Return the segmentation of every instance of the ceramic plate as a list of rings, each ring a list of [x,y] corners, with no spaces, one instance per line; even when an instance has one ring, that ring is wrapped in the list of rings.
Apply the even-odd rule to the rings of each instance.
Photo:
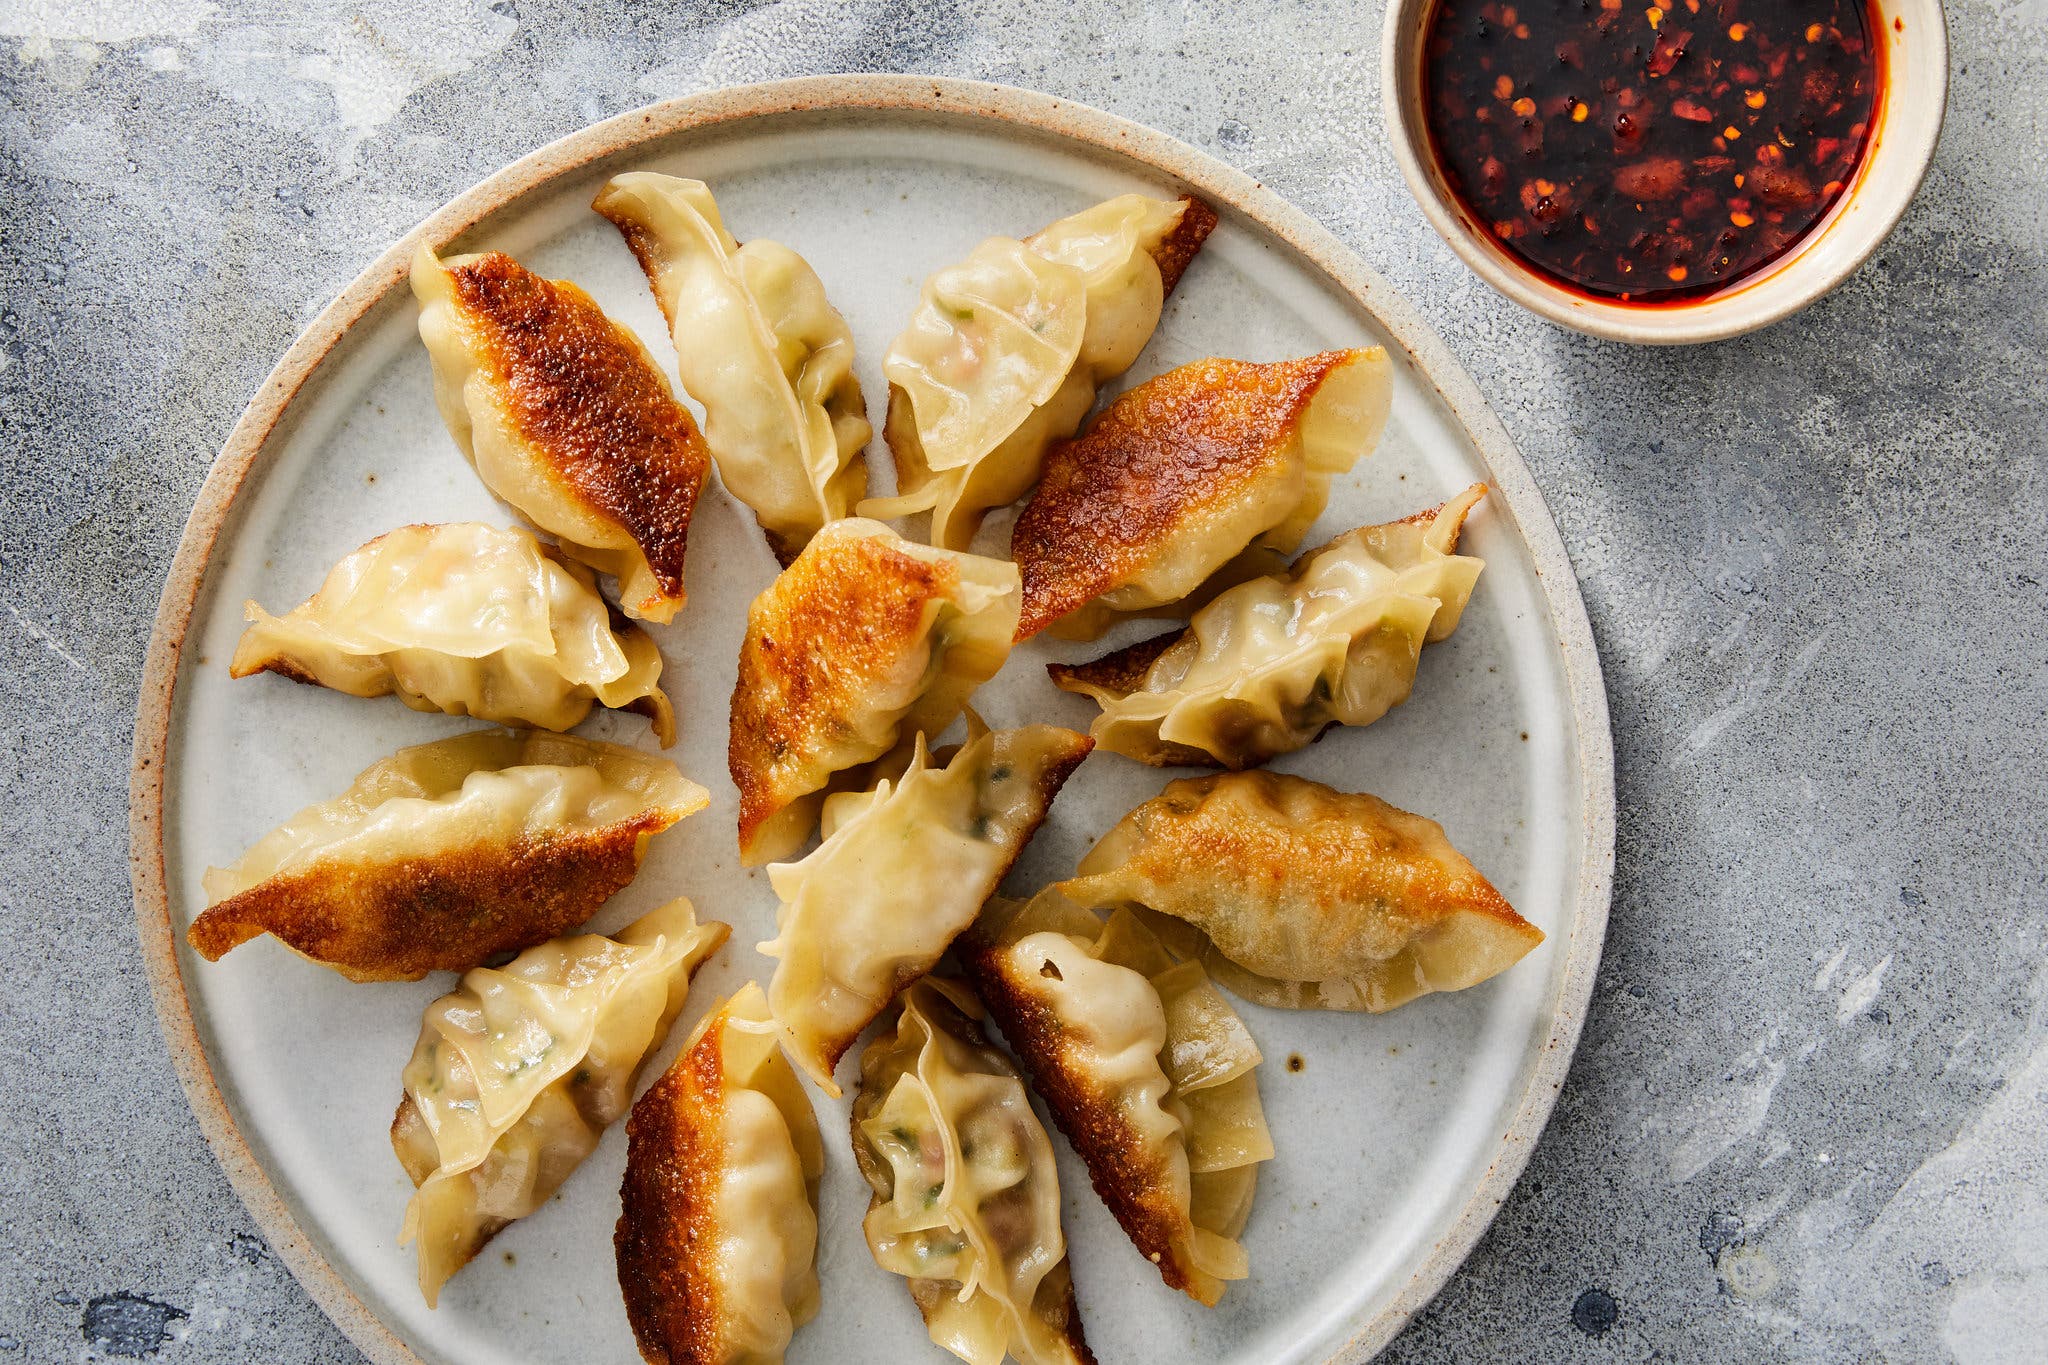
[[[1529,473],[1468,379],[1410,309],[1328,234],[1243,176],[1174,141],[1090,109],[998,87],[903,77],[832,77],[727,91],[658,106],[595,126],[513,165],[431,218],[361,276],[292,347],[230,438],[201,495],[164,593],[139,720],[133,807],[138,911],[164,1028],[200,1121],[265,1233],[326,1310],[376,1361],[586,1363],[635,1359],[610,1250],[626,1141],[620,1124],[546,1208],[502,1233],[427,1311],[396,1233],[410,1189],[385,1135],[423,1008],[454,980],[355,986],[263,939],[208,965],[183,946],[206,866],[230,862],[266,830],[396,748],[462,731],[470,722],[226,671],[246,598],[280,611],[306,598],[339,556],[392,527],[421,520],[510,520],[472,473],[438,419],[404,270],[417,242],[507,250],[546,275],[575,278],[670,365],[674,357],[648,289],[615,232],[586,207],[609,173],[645,167],[708,180],[737,235],[784,240],[813,262],[856,334],[863,382],[879,422],[883,348],[912,310],[921,278],[992,234],[1018,235],[1115,192],[1199,193],[1223,215],[1127,384],[1211,353],[1265,360],[1373,341],[1396,360],[1395,414],[1383,446],[1338,485],[1311,540],[1430,506],[1475,479],[1492,484],[1465,542],[1488,565],[1459,632],[1426,653],[1413,699],[1370,728],[1343,731],[1275,765],[1433,815],[1548,940],[1519,966],[1484,987],[1373,1017],[1243,1010],[1267,1057],[1260,1084],[1276,1144],[1246,1236],[1253,1273],[1210,1312],[1169,1291],[1124,1239],[1061,1144],[1066,1223],[1086,1333],[1101,1360],[1283,1361],[1349,1359],[1374,1352],[1462,1260],[1521,1168],[1565,1073],[1601,944],[1611,859],[1611,749],[1596,659],[1570,568]],[[775,903],[762,873],[738,866],[724,724],[746,605],[776,571],[746,509],[708,488],[691,531],[688,608],[659,638],[683,735],[671,756],[715,793],[711,808],[655,840],[641,876],[594,923],[605,930],[680,892],[735,928],[732,945],[701,976],[658,1068],[709,1005],[770,965],[751,946],[771,933]],[[845,1141],[844,1104],[816,1096],[830,1151],[821,1211],[822,1313],[796,1337],[792,1362],[937,1360],[902,1283],[873,1266],[858,1229],[868,1198]],[[1099,754],[1071,781],[1011,883],[1028,888],[1067,873],[1093,840],[1166,775]],[[1051,688],[1041,665],[1090,650],[1032,642],[975,699],[992,724],[1047,720],[1086,729],[1092,706]],[[652,748],[642,720],[597,712],[586,732]]]

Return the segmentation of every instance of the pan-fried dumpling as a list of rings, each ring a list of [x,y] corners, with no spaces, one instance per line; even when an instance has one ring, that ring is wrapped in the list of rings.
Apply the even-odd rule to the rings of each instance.
[[[1092,850],[1060,891],[1083,906],[1139,909],[1175,952],[1200,960],[1220,984],[1255,1004],[1382,1013],[1430,992],[1461,990],[1487,980],[1518,961],[1544,939],[1451,844],[1440,825],[1365,794],[1343,793],[1301,777],[1256,771],[1178,780],[1124,817]]]
[[[958,716],[972,691],[998,671],[1009,652],[1017,615],[1017,569],[1006,562],[912,544],[878,521],[848,519],[830,523],[750,607],[731,710],[729,769],[740,796],[739,844],[749,866],[787,856],[803,844],[833,776],[881,757],[919,733],[936,736]]]
[[[501,969],[477,968],[426,1010],[419,1041],[404,1071],[405,1093],[390,1128],[393,1147],[417,1189],[406,1210],[401,1244],[418,1241],[420,1288],[430,1308],[443,1285],[505,1225],[540,1208],[596,1146],[605,1128],[627,1109],[641,1061],[660,1046],[684,1001],[692,975],[727,939],[728,925],[697,922],[688,900],[678,900],[647,914],[613,937],[592,934],[560,938],[528,949]]]
[[[689,523],[710,464],[702,438],[644,345],[573,283],[540,278],[499,252],[440,260],[423,244],[413,263],[411,281],[420,306],[419,330],[433,363],[437,404],[451,433],[490,490],[535,525],[560,539],[566,553],[616,578],[627,615],[666,623],[685,602],[683,567]]]
[[[852,1111],[855,1160],[874,1193],[863,1227],[876,1264],[905,1278],[934,1343],[974,1365],[1000,1365],[1006,1354],[1027,1365],[1094,1365],[1081,1330],[1066,1255],[1054,1151],[1012,1063],[986,1040],[975,1022],[980,1006],[961,984],[927,977],[902,993],[897,1015],[861,1054],[862,1081]]]
[[[1331,479],[1371,452],[1385,427],[1391,396],[1391,367],[1383,349],[1338,350],[1269,365],[1214,358],[1182,366],[1122,394],[1076,439],[1055,445],[1047,456],[1042,482],[1013,529],[1012,554],[1024,581],[1020,639],[1047,628],[1067,637],[1094,638],[1119,618],[1180,604],[1237,561],[1277,570],[1324,508]]]
[[[407,526],[379,537],[342,559],[313,597],[279,618],[252,601],[244,605],[250,625],[238,645],[229,671],[237,679],[265,671],[365,698],[395,695],[415,709],[565,731],[583,721],[594,704],[646,714],[663,746],[674,742],[674,711],[658,683],[663,658],[645,630],[614,618],[587,567],[564,558],[525,531],[476,523]]]
[[[781,1360],[796,1328],[814,1316],[820,1304],[816,1257],[818,1189],[823,1168],[823,1144],[811,1104],[781,1051],[760,987],[751,982],[700,1025],[678,1059],[635,1105],[627,1126],[629,1145],[615,1245],[620,1285],[641,1355],[654,1365],[770,1365]]]
[[[882,780],[872,793],[837,793],[824,803],[824,843],[802,861],[771,866],[769,878],[780,901],[777,937],[759,948],[779,960],[768,994],[793,1056],[829,1094],[839,1094],[831,1073],[842,1054],[903,987],[931,970],[954,938],[970,925],[1039,826],[1065,780],[1093,746],[1086,737],[1056,726],[1036,725],[981,734],[938,769],[927,764],[924,736],[918,736],[908,769],[896,781]]]
[[[885,356],[884,373],[892,384],[885,430],[897,467],[899,495],[862,504],[861,515],[891,518],[931,508],[931,544],[965,549],[988,510],[1017,500],[1037,481],[1046,446],[1073,433],[1095,400],[1098,387],[1131,367],[1158,324],[1164,301],[1218,220],[1213,210],[1196,199],[1162,200],[1128,193],[1054,223],[1024,241],[998,237],[983,242],[964,261],[939,271],[924,282],[919,309]]]
[[[1452,502],[1402,521],[1347,532],[1299,559],[1287,574],[1256,579],[1225,591],[1195,613],[1188,627],[1078,666],[1052,665],[1047,670],[1062,689],[1093,697],[1103,709],[1090,731],[1102,748],[1157,766],[1249,767],[1307,746],[1333,724],[1368,725],[1408,698],[1423,647],[1453,633],[1484,563],[1456,552],[1460,527],[1486,487],[1475,484]]]
[[[663,759],[609,743],[536,732],[477,731],[399,751],[365,770],[343,794],[301,811],[258,842],[233,867],[207,870],[203,883],[210,904],[187,933],[191,946],[210,962],[262,932],[355,980],[415,980],[434,970],[467,970],[500,953],[526,948],[580,925],[636,875],[648,838],[708,804],[708,792]]]
[[[1229,1280],[1245,1278],[1249,1265],[1238,1237],[1249,1215],[1259,1164],[1274,1155],[1253,1071],[1263,1058],[1242,1021],[1195,962],[1176,963],[1156,937],[1125,910],[1104,918],[1049,889],[1027,903],[997,899],[956,949],[972,983],[1064,1133],[1088,1166],[1095,1188],[1141,1253],[1157,1266],[1166,1284],[1214,1306]]]
[[[852,335],[811,266],[786,246],[757,238],[741,246],[727,230],[709,188],[699,181],[639,171],[612,178],[592,206],[617,227],[642,267],[673,333],[683,388],[706,410],[705,434],[726,489],[754,510],[781,562],[787,565],[824,523],[847,515],[866,488],[864,449],[872,433],[853,363]]]

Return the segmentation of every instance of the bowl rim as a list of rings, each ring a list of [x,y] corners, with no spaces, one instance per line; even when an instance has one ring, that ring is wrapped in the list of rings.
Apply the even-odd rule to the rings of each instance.
[[[1329,1361],[1366,1359],[1384,1347],[1464,1263],[1518,1181],[1554,1109],[1587,1014],[1609,917],[1614,861],[1614,754],[1604,680],[1582,593],[1547,505],[1510,435],[1465,369],[1410,302],[1308,214],[1255,179],[1162,132],[1076,101],[1006,85],[923,75],[841,73],[726,87],[656,102],[583,127],[485,176],[438,208],[369,263],[298,335],[255,391],[205,476],[161,591],[139,690],[130,776],[130,868],[142,961],[171,1061],[198,1126],[259,1230],[308,1295],[365,1356],[381,1365],[422,1365],[422,1358],[356,1291],[330,1259],[318,1226],[303,1225],[242,1134],[217,1077],[184,983],[182,933],[174,926],[165,853],[167,774],[189,627],[202,599],[216,541],[239,511],[239,495],[264,462],[273,433],[298,418],[300,393],[369,311],[404,284],[413,253],[422,241],[444,246],[489,223],[499,210],[560,179],[632,149],[753,120],[873,112],[997,124],[1149,169],[1278,235],[1324,271],[1377,320],[1439,394],[1488,467],[1493,488],[1534,562],[1572,704],[1583,819],[1577,866],[1568,875],[1574,915],[1545,1045],[1527,1073],[1512,1119],[1495,1141],[1493,1160],[1448,1215],[1437,1238],[1378,1310],[1356,1312]]]
[[[1894,232],[1925,182],[1945,120],[1951,73],[1946,13],[1942,0],[1875,0],[1884,17],[1911,19],[1892,44],[1912,47],[1925,75],[1907,104],[1907,88],[1887,77],[1876,143],[1858,167],[1854,181],[1802,244],[1745,285],[1686,304],[1645,307],[1608,302],[1552,283],[1513,262],[1502,249],[1481,241],[1436,174],[1419,115],[1419,72],[1410,54],[1438,0],[1390,0],[1381,43],[1381,99],[1388,143],[1409,189],[1433,229],[1466,265],[1496,292],[1553,323],[1596,338],[1640,345],[1692,345],[1727,339],[1768,327],[1807,308],[1856,274]],[[1814,245],[1832,232],[1844,233],[1855,245],[1829,269],[1801,268]],[[1853,200],[1870,209],[1850,226],[1844,212]]]

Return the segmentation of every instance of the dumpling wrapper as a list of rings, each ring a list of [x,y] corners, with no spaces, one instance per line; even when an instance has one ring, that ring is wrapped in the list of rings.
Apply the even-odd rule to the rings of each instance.
[[[782,1052],[761,988],[752,981],[701,1023],[673,1065],[635,1104],[627,1126],[629,1145],[614,1243],[620,1285],[640,1354],[655,1365],[780,1362],[797,1328],[815,1315],[821,1302],[816,1266],[818,1191],[825,1161],[821,1135],[810,1101]]]
[[[667,623],[686,601],[683,571],[690,519],[711,463],[702,438],[645,346],[572,282],[543,279],[497,251],[442,260],[422,244],[410,278],[420,305],[419,330],[433,364],[437,403],[449,431],[492,493],[561,542],[564,552],[617,579],[622,607],[629,616]]]
[[[837,793],[824,804],[824,842],[800,862],[773,865],[767,874],[779,900],[777,936],[759,949],[778,960],[768,994],[792,1057],[832,1096],[840,1093],[831,1073],[843,1054],[902,988],[931,970],[955,938],[970,925],[1037,830],[1065,781],[1093,747],[1088,738],[1062,727],[1039,725],[981,734],[937,768],[927,762],[924,737],[919,735],[907,770],[868,793]]]
[[[354,980],[416,980],[433,970],[470,970],[494,955],[533,946],[581,924],[636,875],[648,838],[708,804],[709,794],[664,759],[600,741],[536,732],[477,731],[399,751],[365,770],[342,795],[308,807],[263,838],[230,868],[208,870],[202,880],[210,904],[189,929],[187,942],[209,962],[262,933]]]
[[[1542,942],[1544,933],[1524,919],[1452,844],[1439,824],[1363,793],[1344,793],[1306,779],[1262,770],[1178,780],[1125,816],[1080,863],[1077,877],[1058,885],[1061,893],[1085,907],[1135,909],[1176,953],[1198,960],[1221,985],[1250,1002],[1276,1007],[1385,1012],[1431,992],[1464,990],[1503,972]]]
[[[996,898],[956,950],[969,978],[1056,1121],[1087,1165],[1095,1188],[1141,1254],[1157,1266],[1165,1283],[1212,1307],[1227,1284],[1250,1273],[1245,1250],[1237,1240],[1249,1216],[1259,1164],[1274,1156],[1254,1073],[1262,1054],[1237,1014],[1194,961],[1177,963],[1155,936],[1124,909],[1105,919],[1048,889],[1025,904]]]
[[[1102,384],[1128,370],[1155,331],[1166,299],[1218,220],[1212,209],[1193,197],[1169,201],[1127,193],[1060,220],[1022,241],[1000,237],[985,240],[965,260],[934,273],[923,286],[919,308],[885,355],[884,372],[892,385],[884,432],[895,459],[899,493],[860,505],[863,516],[891,518],[931,509],[931,543],[958,549],[968,546],[987,511],[1014,501],[1036,484],[1046,447],[1076,431]]]
[[[866,786],[848,771],[882,757],[921,733],[936,736],[958,716],[975,688],[995,674],[1007,657],[1017,618],[1017,573],[1010,563],[914,544],[877,521],[847,519],[829,523],[750,607],[731,707],[728,766],[739,795],[738,841],[744,863],[756,865],[788,856],[806,841],[828,788],[835,780]]]
[[[1333,724],[1368,725],[1410,696],[1424,646],[1450,636],[1460,619],[1485,563],[1455,551],[1465,518],[1487,489],[1476,483],[1455,500],[1402,521],[1347,532],[1299,559],[1286,574],[1258,578],[1229,589],[1195,612],[1188,627],[1079,665],[1050,665],[1047,672],[1062,689],[1092,697],[1103,709],[1090,731],[1102,748],[1156,766],[1250,767],[1309,745]]]
[[[896,1014],[861,1054],[862,1084],[851,1109],[855,1160],[874,1194],[862,1227],[877,1265],[905,1278],[934,1343],[973,1365],[1000,1365],[1006,1353],[1024,1365],[1095,1365],[1083,1337],[1066,1255],[1057,1172],[1051,1141],[1032,1109],[1024,1082],[1005,1054],[989,1044],[975,1022],[982,1012],[972,993],[959,983],[928,977],[902,992]]]
[[[591,206],[616,226],[643,269],[672,331],[683,389],[706,410],[705,434],[725,488],[754,511],[780,561],[786,566],[824,523],[846,516],[866,490],[864,449],[872,434],[853,361],[853,337],[813,269],[797,253],[773,241],[754,239],[741,246],[726,228],[712,193],[703,182],[647,172],[613,176]]]
[[[1238,582],[1256,572],[1278,569],[1325,507],[1331,480],[1375,448],[1385,427],[1391,399],[1391,366],[1383,349],[1374,346],[1267,364],[1213,358],[1182,366],[1123,393],[1078,438],[1055,445],[1047,455],[1042,481],[1013,528],[1012,555],[1023,577],[1019,640],[1047,629],[1068,638],[1094,638],[1120,619],[1173,607],[1200,593],[1231,585],[1215,581],[1227,569]]]
[[[520,529],[470,523],[407,526],[378,537],[340,560],[312,598],[278,618],[250,600],[243,610],[251,624],[238,643],[229,672],[238,679],[266,671],[367,699],[395,694],[410,708],[561,731],[579,724],[596,704],[646,715],[664,747],[675,740],[674,710],[659,685],[663,657],[647,632],[615,616],[597,590],[592,572]]]
[[[606,1127],[627,1109],[641,1061],[660,1046],[684,1001],[693,973],[727,940],[729,925],[696,921],[690,902],[680,899],[649,913],[611,938],[593,934],[562,938],[528,949],[502,968],[473,970],[425,1012],[421,1035],[404,1073],[405,1093],[390,1128],[393,1148],[415,1185],[399,1243],[418,1242],[420,1288],[430,1308],[443,1285],[503,1227],[541,1207],[596,1146]]]

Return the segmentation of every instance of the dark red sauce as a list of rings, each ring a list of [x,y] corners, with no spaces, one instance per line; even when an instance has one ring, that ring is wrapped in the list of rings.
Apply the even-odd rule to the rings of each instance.
[[[1850,184],[1869,144],[1880,100],[1882,27],[1866,0],[1440,0],[1430,18],[1424,52],[1423,95],[1435,157],[1467,211],[1511,253],[1536,271],[1603,299],[1674,302],[1725,289],[1774,261],[1818,225]]]

